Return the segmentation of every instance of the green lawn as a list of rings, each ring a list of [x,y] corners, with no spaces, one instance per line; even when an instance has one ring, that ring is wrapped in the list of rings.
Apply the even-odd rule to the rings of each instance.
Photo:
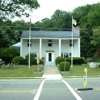
[[[31,66],[30,70],[28,67],[29,66],[20,66],[7,68],[6,66],[2,66],[0,69],[0,78],[9,78],[7,77],[13,78],[17,77],[22,78],[20,77],[27,78],[42,77],[43,74],[41,73],[34,73],[35,70],[37,70],[37,66]],[[66,78],[67,77],[83,77],[84,72],[84,68],[87,68],[87,77],[100,77],[100,68],[99,67],[95,68],[90,68],[89,65],[74,65],[73,68],[71,68],[69,72],[63,73],[62,72],[62,76]],[[43,72],[44,68],[45,67],[39,67],[41,71],[42,70]]]
[[[73,68],[71,68],[69,72],[65,73],[62,73],[62,76],[65,77],[74,77],[72,76],[77,77],[78,76],[79,77],[83,77],[84,72],[84,68],[87,68],[87,77],[100,77],[100,70],[99,66],[96,68],[90,68],[89,65],[74,65]]]
[[[32,78],[37,77],[41,77],[42,75],[42,73],[35,73],[33,72],[38,69],[37,68],[36,66],[32,66],[29,70],[28,66],[20,66],[7,68],[6,66],[2,66],[0,69],[0,78],[14,77],[34,77]],[[40,67],[40,70],[43,70],[44,68],[45,67]]]

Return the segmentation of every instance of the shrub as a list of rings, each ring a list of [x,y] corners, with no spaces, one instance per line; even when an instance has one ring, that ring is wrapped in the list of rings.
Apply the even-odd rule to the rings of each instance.
[[[59,67],[60,71],[69,71],[71,66],[70,67],[70,62],[66,61],[67,62],[64,61],[62,62],[60,62]]]
[[[22,64],[20,63],[24,60],[23,57],[17,56],[13,58],[12,62],[17,65]]]
[[[58,57],[55,59],[56,65],[59,64],[60,64],[60,62],[64,61],[64,58],[62,57]]]
[[[35,57],[36,56],[32,53],[30,53],[30,65],[36,65],[37,63]],[[29,55],[28,53],[25,57],[26,61],[27,65],[29,61]]]
[[[44,60],[41,59],[40,62],[40,64],[44,65]]]
[[[86,64],[87,62],[85,58],[83,57],[73,57],[73,64],[75,65],[80,64],[78,65],[82,64]],[[65,58],[59,57],[57,57],[55,61],[57,65],[58,64],[61,62],[65,61]],[[66,60],[67,61],[71,63],[71,58],[69,57],[67,57]]]

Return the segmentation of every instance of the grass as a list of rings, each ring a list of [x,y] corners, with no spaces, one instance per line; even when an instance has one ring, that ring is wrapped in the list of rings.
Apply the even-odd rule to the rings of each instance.
[[[63,77],[83,77],[84,73],[84,68],[87,68],[87,77],[100,77],[100,69],[98,65],[96,68],[90,68],[88,64],[86,65],[74,65],[73,68],[71,68],[69,72],[63,73],[62,74]]]
[[[0,78],[15,77],[13,78],[17,77],[21,78],[22,77],[34,77],[32,78],[37,77],[41,77],[42,76],[42,72],[41,74],[37,73],[34,73],[35,70],[37,70],[37,66],[31,66],[31,68],[28,68],[28,66],[22,66],[24,67],[20,66],[14,67],[14,66],[7,68],[6,66],[2,66],[0,69]],[[45,67],[40,67],[40,70],[43,70],[44,68]]]
[[[31,78],[38,77],[42,77],[43,74],[41,73],[42,74],[36,73],[35,75],[34,71],[37,70],[37,66],[31,66],[30,70],[28,67],[29,66],[18,66],[14,67],[14,66],[7,68],[6,66],[2,66],[0,69],[0,78],[17,78],[15,77],[22,78]],[[69,77],[83,77],[84,72],[84,68],[87,68],[87,77],[100,77],[100,70],[99,66],[95,68],[90,68],[89,65],[74,65],[73,68],[71,68],[69,72],[63,73],[62,72],[62,76],[66,78]],[[44,68],[45,67],[39,67],[41,71],[42,70],[43,72]]]

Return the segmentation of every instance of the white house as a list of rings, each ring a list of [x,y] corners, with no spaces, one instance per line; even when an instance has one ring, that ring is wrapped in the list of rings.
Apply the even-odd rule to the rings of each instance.
[[[45,60],[45,66],[49,66],[52,65],[52,67],[55,63],[55,58],[59,56],[63,56],[62,57],[66,56],[71,57],[71,56],[76,57],[80,57],[80,37],[78,33],[73,33],[72,35],[72,31],[31,31],[31,35],[30,52],[35,54],[35,56],[37,52],[39,52],[40,58],[40,59],[44,58]],[[21,39],[20,56],[25,57],[25,55],[29,54],[29,31],[23,31],[21,38]],[[72,39],[73,41],[73,46],[72,43]],[[73,35],[73,40],[72,38]]]

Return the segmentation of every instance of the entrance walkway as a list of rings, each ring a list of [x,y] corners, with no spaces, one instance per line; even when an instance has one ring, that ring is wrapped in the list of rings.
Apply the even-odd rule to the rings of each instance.
[[[56,66],[50,66],[48,67],[44,67],[44,71],[43,78],[48,79],[61,79],[62,77],[58,70]]]

